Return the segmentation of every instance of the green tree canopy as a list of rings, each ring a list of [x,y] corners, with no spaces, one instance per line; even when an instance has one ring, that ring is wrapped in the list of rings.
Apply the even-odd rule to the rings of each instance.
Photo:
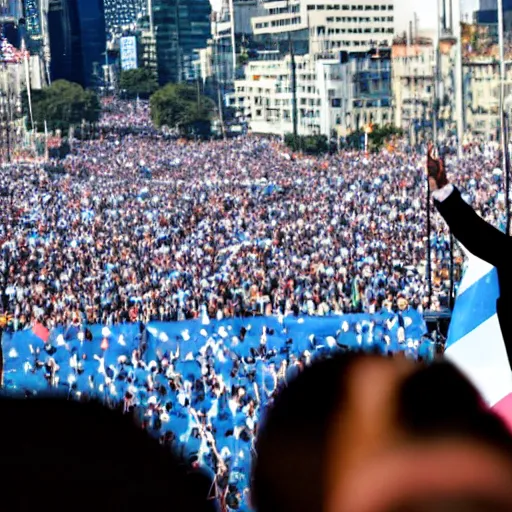
[[[119,86],[122,92],[129,98],[135,98],[138,96],[142,99],[147,99],[158,90],[158,82],[154,72],[147,68],[141,68],[121,72]]]
[[[301,151],[307,154],[313,155],[317,155],[328,152],[329,147],[327,137],[323,135],[297,136],[296,137],[292,134],[285,134],[285,143],[292,151],[296,152]]]
[[[37,127],[38,131],[44,131],[44,122],[46,121],[50,131],[59,129],[66,133],[71,125],[79,125],[84,120],[90,123],[98,122],[101,110],[99,99],[93,91],[85,90],[78,84],[62,80],[57,80],[48,88],[31,92],[33,117]],[[29,115],[27,95],[24,94],[23,110],[25,115]]]
[[[213,101],[207,97],[198,93],[197,89],[192,86],[181,84],[168,84],[152,95],[150,99],[151,117],[156,127],[167,126],[171,128],[178,128],[183,135],[190,135],[195,132],[209,132],[210,124],[215,111],[215,105]]]

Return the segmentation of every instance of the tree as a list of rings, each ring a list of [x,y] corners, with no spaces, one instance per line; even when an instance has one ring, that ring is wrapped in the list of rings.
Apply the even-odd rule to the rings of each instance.
[[[64,132],[68,132],[70,125],[79,125],[84,120],[89,123],[94,123],[98,121],[101,110],[99,99],[93,91],[85,90],[78,84],[62,80],[58,80],[47,88],[31,92],[33,118],[39,132],[44,130],[45,120],[50,131],[58,129]],[[28,97],[24,93],[23,109],[25,116],[29,115]]]
[[[369,150],[373,152],[379,152],[384,146],[384,145],[396,137],[401,137],[403,134],[402,130],[391,125],[387,125],[381,126],[375,125],[368,137],[369,146]],[[363,149],[365,133],[362,129],[354,132],[347,137],[347,145],[352,148]]]
[[[285,139],[285,143],[292,151],[296,152],[301,151],[310,155],[319,155],[327,152],[329,148],[327,136],[321,135],[298,136],[296,137],[292,134],[286,134]]]
[[[189,136],[194,134],[201,135],[209,135],[210,124],[215,111],[215,105],[213,101],[207,97],[199,93],[195,87],[181,84],[168,84],[152,95],[150,99],[151,116],[154,124],[158,128],[165,126],[172,128],[176,127],[182,135]]]
[[[132,99],[138,96],[142,99],[147,99],[158,90],[158,81],[153,71],[147,68],[141,68],[121,72],[119,86],[121,90],[127,97]]]

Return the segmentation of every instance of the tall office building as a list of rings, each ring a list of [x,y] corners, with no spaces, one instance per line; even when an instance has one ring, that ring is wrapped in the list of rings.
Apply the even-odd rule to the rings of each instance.
[[[51,57],[50,66],[50,74],[52,81],[63,79],[81,84],[84,84],[82,45],[82,40],[78,15],[77,0],[50,0],[48,8],[48,25]]]
[[[64,79],[78,83],[85,87],[91,87],[97,85],[99,76],[101,76],[101,67],[105,59],[106,43],[105,27],[103,11],[103,0],[50,0],[48,11],[48,25],[51,57],[50,68],[51,80]]]
[[[24,16],[26,24],[27,34],[32,38],[39,38],[42,32],[42,28],[41,24],[42,18],[40,7],[40,0],[24,0]]]
[[[488,27],[490,36],[497,42],[498,38],[498,19],[497,0],[480,0],[479,9],[474,14],[474,21],[479,25]],[[512,0],[503,0],[504,22],[504,28],[506,32],[512,32]]]
[[[0,0],[0,16],[5,17],[12,17],[18,20],[23,17],[23,9],[22,0]]]
[[[155,33],[158,67],[159,82],[163,85],[167,83],[185,81],[192,78],[192,63],[197,57],[194,50],[206,47],[207,41],[211,36],[211,6],[209,0],[153,0],[152,7],[152,17]]]
[[[106,28],[109,32],[114,33],[118,31],[123,27],[133,25],[141,17],[147,14],[147,0],[104,0]]]
[[[170,82],[177,82],[180,76],[179,67],[179,63],[178,10],[178,0],[153,0],[152,16],[155,33],[156,46],[157,52],[157,64],[159,84],[164,85]]]
[[[103,76],[102,67],[106,59],[105,55],[106,49],[106,33],[105,26],[104,5],[103,0],[78,0],[77,2],[80,27],[81,31],[84,78],[84,87],[91,87],[97,85],[99,80]]]
[[[180,79],[186,81],[195,79],[195,72],[193,62],[197,60],[197,53],[194,51],[200,49],[207,47],[207,42],[211,37],[211,15],[212,11],[210,0],[180,0],[178,8],[178,21],[179,45],[181,60],[180,67],[181,75]]]

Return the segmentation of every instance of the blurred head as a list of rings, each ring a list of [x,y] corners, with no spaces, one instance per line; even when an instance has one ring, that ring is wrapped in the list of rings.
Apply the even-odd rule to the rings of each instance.
[[[0,422],[1,458],[3,502],[10,510],[28,511],[35,510],[49,493],[52,511],[76,510],[151,509],[168,508],[183,512],[217,510],[216,502],[210,499],[212,484],[210,476],[189,467],[185,460],[162,446],[145,432],[138,428],[129,416],[108,409],[96,403],[78,403],[62,399],[32,399],[24,400],[0,398],[0,412],[5,421]]]
[[[257,456],[253,465],[252,502],[258,512],[316,511],[384,512],[425,510],[512,510],[512,439],[502,422],[486,409],[476,389],[448,362],[425,367],[402,358],[394,359],[358,354],[344,354],[316,362],[279,394],[260,428],[256,446]]]

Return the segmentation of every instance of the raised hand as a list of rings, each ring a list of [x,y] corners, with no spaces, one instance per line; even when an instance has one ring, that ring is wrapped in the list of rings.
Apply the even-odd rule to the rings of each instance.
[[[444,161],[442,158],[434,156],[434,147],[432,143],[429,143],[427,151],[427,168],[429,183],[432,190],[436,190],[441,188],[448,184],[448,180],[446,174]]]

